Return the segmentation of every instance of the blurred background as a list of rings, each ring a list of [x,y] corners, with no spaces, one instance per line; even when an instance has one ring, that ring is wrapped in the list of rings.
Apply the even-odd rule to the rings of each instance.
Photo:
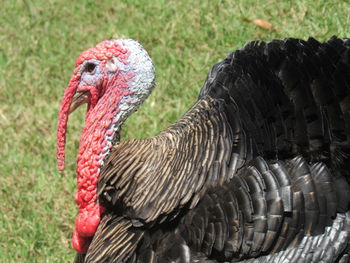
[[[139,0],[128,1],[2,0],[0,6],[0,262],[71,262],[74,256],[70,240],[77,210],[74,202],[75,184],[75,160],[85,112],[84,106],[70,117],[65,172],[59,173],[56,168],[55,151],[55,140],[58,108],[61,97],[74,68],[74,61],[82,51],[105,39],[118,38],[132,38],[138,40],[149,52],[156,66],[157,85],[152,95],[127,122],[122,133],[122,140],[148,137],[156,134],[180,117],[194,102],[211,66],[225,57],[228,52],[241,47],[248,41],[290,37],[306,39],[310,36],[323,41],[334,35],[341,37],[350,37],[350,1],[295,0],[291,1],[257,0],[216,1],[185,0],[169,1],[157,0],[153,1]]]

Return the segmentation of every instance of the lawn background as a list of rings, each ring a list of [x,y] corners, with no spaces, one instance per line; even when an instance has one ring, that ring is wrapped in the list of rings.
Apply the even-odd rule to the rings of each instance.
[[[245,42],[256,39],[267,40],[275,38],[296,37],[306,39],[309,35],[323,41],[334,35],[341,37],[350,37],[350,1],[325,1],[301,0],[295,1],[249,0],[227,1],[161,1],[126,1],[2,0],[0,4],[0,235],[0,262],[71,262],[74,255],[70,242],[76,211],[74,202],[75,182],[74,173],[77,148],[85,109],[81,109],[71,116],[69,127],[66,172],[59,174],[56,168],[55,157],[55,139],[58,104],[73,70],[74,62],[80,52],[105,39],[124,37],[136,39],[149,51],[157,70],[157,87],[145,104],[127,122],[122,134],[124,140],[130,138],[142,138],[152,136],[180,117],[194,102],[210,67],[225,56],[231,50],[240,48]],[[273,31],[258,27],[253,23],[253,19],[264,19],[274,26]]]

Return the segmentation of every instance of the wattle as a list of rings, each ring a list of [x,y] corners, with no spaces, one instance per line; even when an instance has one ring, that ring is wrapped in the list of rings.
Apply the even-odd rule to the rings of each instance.
[[[118,111],[116,107],[124,94],[122,92],[118,93],[114,92],[112,95],[107,93],[100,99],[100,103],[89,112],[80,143],[78,159],[77,171],[78,190],[76,194],[76,202],[79,208],[79,212],[76,220],[75,229],[72,240],[73,246],[80,254],[86,252],[99,223],[104,209],[98,202],[98,198],[96,193],[96,189],[99,175],[99,169],[102,164],[102,162],[112,145],[109,139],[115,132],[113,128],[113,119]]]

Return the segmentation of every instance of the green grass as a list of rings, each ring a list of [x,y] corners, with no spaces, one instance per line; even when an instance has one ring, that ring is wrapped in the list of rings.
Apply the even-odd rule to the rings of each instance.
[[[194,102],[210,67],[225,56],[228,51],[241,47],[245,42],[256,39],[268,40],[275,38],[293,37],[304,38],[312,36],[324,41],[333,35],[341,37],[350,36],[350,5],[349,1],[303,0],[294,1],[250,0],[226,1],[163,1],[89,1],[43,0],[33,1],[6,0],[1,2],[0,15],[0,224],[0,262],[70,262],[75,254],[69,244],[76,213],[74,201],[75,183],[75,155],[83,122],[84,108],[77,111],[71,118],[69,125],[67,160],[67,170],[61,174],[56,170],[55,155],[55,134],[58,106],[65,87],[73,70],[74,61],[83,50],[105,39],[127,37],[139,40],[149,52],[157,68],[157,87],[152,95],[136,114],[129,119],[123,131],[123,138],[140,138],[154,135],[183,114]],[[249,21],[256,18],[266,19],[275,26],[275,30],[270,31],[259,28]]]

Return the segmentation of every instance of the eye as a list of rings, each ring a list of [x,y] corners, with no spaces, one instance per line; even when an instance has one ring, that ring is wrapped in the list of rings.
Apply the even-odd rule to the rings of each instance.
[[[88,63],[85,68],[86,72],[90,72],[88,73],[93,74],[95,72],[96,66],[96,65],[92,63]]]

